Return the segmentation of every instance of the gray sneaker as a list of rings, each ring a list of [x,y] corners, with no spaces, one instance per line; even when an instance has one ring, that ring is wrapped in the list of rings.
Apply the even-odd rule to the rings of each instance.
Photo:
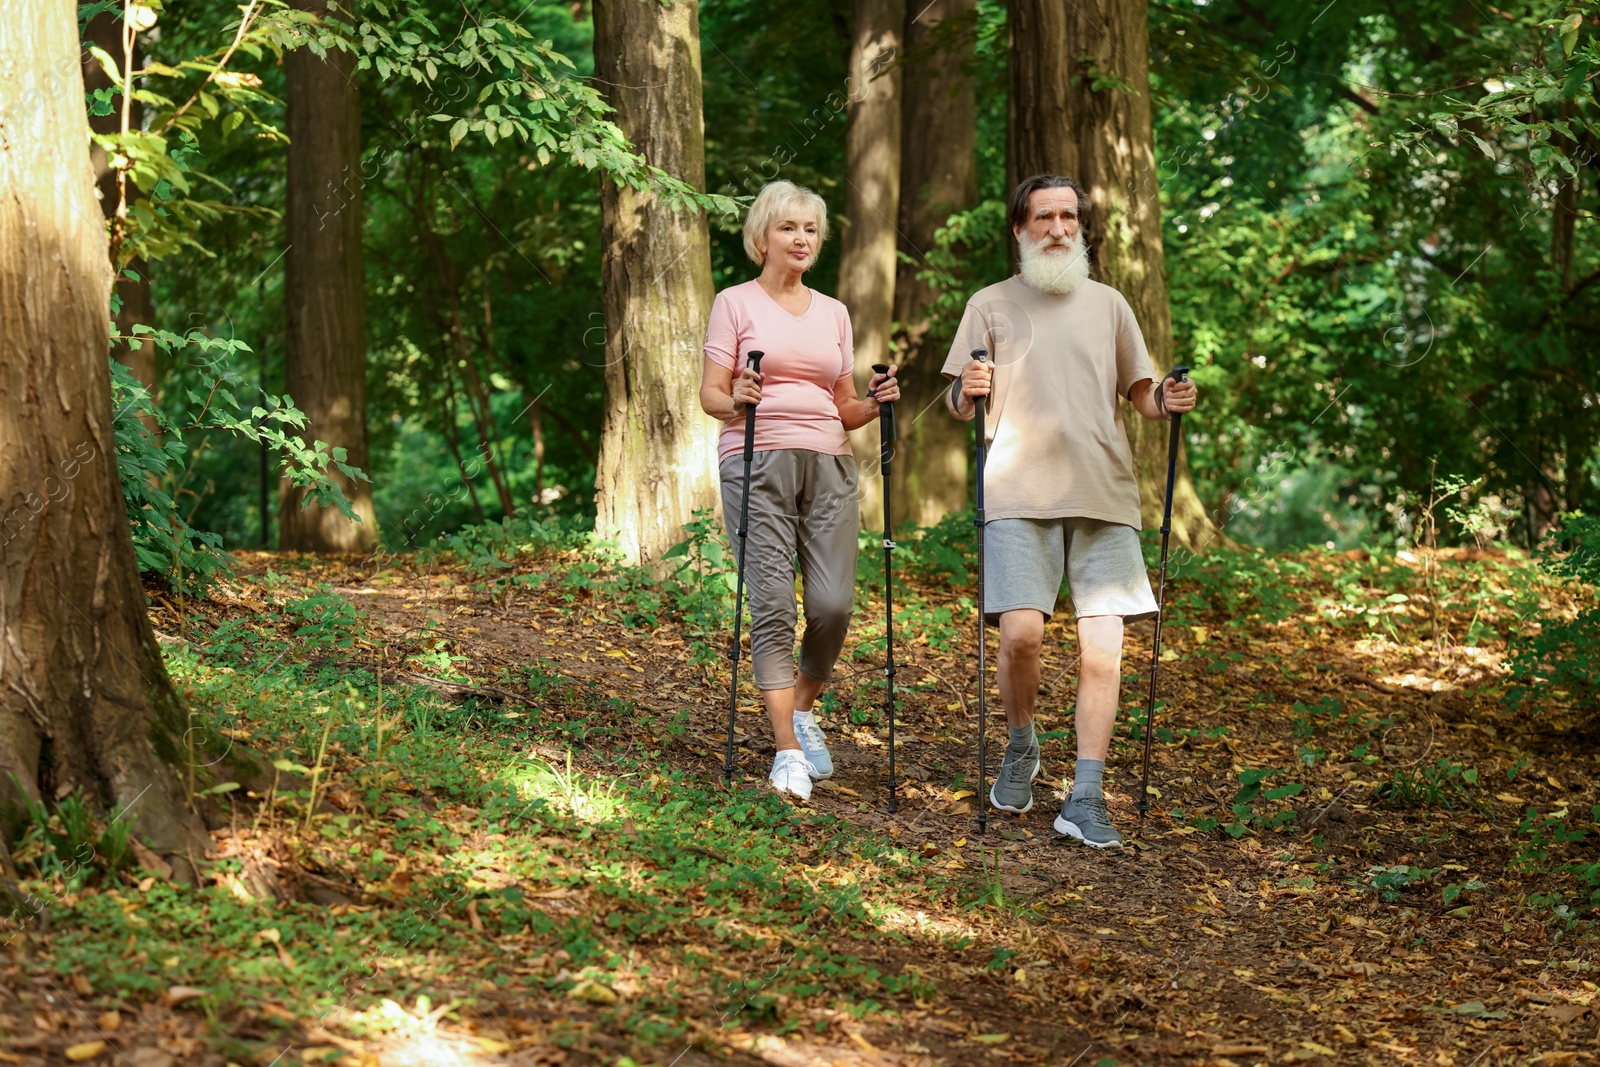
[[[1015,757],[1008,747],[998,775],[990,791],[989,801],[992,807],[999,810],[1021,814],[1029,812],[1033,804],[1031,782],[1039,776],[1041,768],[1039,749],[1036,744],[1027,754],[1019,758]]]
[[[1094,848],[1119,848],[1123,846],[1123,837],[1110,821],[1106,803],[1102,797],[1068,798],[1053,824],[1058,833],[1075,838]]]
[[[831,755],[826,745],[826,736],[814,720],[803,722],[797,716],[793,720],[794,732],[805,758],[811,765],[813,769],[812,777],[817,780],[829,778],[834,770]]]

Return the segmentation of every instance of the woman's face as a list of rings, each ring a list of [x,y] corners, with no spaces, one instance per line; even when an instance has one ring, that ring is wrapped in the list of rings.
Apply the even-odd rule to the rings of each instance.
[[[806,270],[814,263],[818,246],[816,220],[808,218],[781,217],[769,227],[766,236],[766,257],[769,265],[799,272]]]

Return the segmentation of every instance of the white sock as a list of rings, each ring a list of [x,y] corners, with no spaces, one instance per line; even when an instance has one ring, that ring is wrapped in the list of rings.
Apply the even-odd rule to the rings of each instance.
[[[815,714],[809,709],[804,711],[796,709],[793,713],[793,721],[798,724],[802,723],[815,725]]]

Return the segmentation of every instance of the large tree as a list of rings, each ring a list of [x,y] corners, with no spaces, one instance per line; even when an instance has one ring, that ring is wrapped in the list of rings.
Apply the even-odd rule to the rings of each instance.
[[[634,561],[657,559],[677,541],[695,509],[714,506],[716,498],[716,425],[699,410],[698,393],[703,343],[713,295],[707,222],[703,213],[668,209],[654,192],[607,179],[602,186],[602,268],[606,358],[604,415],[597,475],[597,532],[615,538],[625,558]],[[698,13],[696,0],[597,0],[594,6],[596,70],[606,72],[606,101],[615,109],[614,120],[647,162],[703,192],[705,171]]]
[[[345,450],[347,463],[365,471],[369,465],[366,417],[366,310],[362,245],[363,202],[360,166],[360,107],[354,55],[338,49],[321,56],[303,46],[286,55],[288,151],[286,213],[288,248],[285,259],[285,390],[309,418],[305,436]],[[348,520],[336,509],[315,505],[302,508],[302,492],[284,482],[280,489],[279,544],[285,551],[358,552],[375,545],[377,533],[369,482],[349,480],[335,473],[360,522]],[[293,7],[326,17],[328,0],[294,0]],[[346,0],[338,8],[348,14],[354,6]]]
[[[73,789],[133,820],[136,835],[171,856],[197,855],[204,838],[172,770],[185,721],[147,618],[118,475],[108,364],[108,300],[112,281],[105,224],[94,197],[75,5],[65,0],[13,0],[0,9],[0,530],[0,809],[8,810],[25,795],[35,802]],[[11,868],[0,837],[0,867]]]
[[[1040,172],[1075,177],[1090,193],[1084,224],[1097,278],[1121,291],[1133,308],[1158,371],[1165,372],[1175,360],[1161,226],[1161,210],[1155,162],[1149,75],[1148,9],[1146,0],[1010,0],[1010,93],[1007,170],[1012,182]],[[1128,421],[1146,521],[1159,520],[1165,483],[1167,428],[1132,417]],[[1180,543],[1196,546],[1211,538],[1213,530],[1184,465],[1180,469],[1174,504],[1173,532]]]
[[[906,10],[902,154],[899,208],[901,259],[894,285],[893,319],[900,325],[901,416],[893,482],[894,514],[899,520],[927,525],[967,506],[967,426],[945,416],[941,400],[949,382],[940,374],[947,350],[944,337],[930,336],[931,311],[940,289],[917,275],[929,272],[926,253],[935,244],[935,235],[952,213],[972,207],[977,201],[976,92],[972,70],[976,0],[920,0]]]
[[[855,0],[852,45],[848,79],[849,113],[846,141],[845,215],[840,238],[840,272],[837,296],[848,308],[852,321],[857,387],[863,389],[870,377],[872,364],[889,362],[896,273],[897,223],[901,184],[901,67],[899,63],[906,13],[906,0]],[[870,527],[881,521],[881,481],[877,477],[880,429],[871,423],[852,434],[854,450],[861,466],[862,522]]]

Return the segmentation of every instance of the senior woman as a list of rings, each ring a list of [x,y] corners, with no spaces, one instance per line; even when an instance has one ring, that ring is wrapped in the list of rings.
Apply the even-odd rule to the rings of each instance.
[[[854,341],[845,305],[806,286],[803,280],[827,234],[827,210],[820,195],[786,181],[774,181],[758,193],[744,225],[744,248],[761,275],[717,294],[710,317],[700,398],[704,412],[721,421],[719,464],[725,518],[733,541],[743,488],[744,405],[757,404],[744,570],[751,612],[750,646],[756,681],[772,725],[776,751],[769,779],[777,791],[808,800],[813,780],[830,776],[834,766],[812,709],[842,649],[852,611],[858,540],[857,470],[846,434],[878,417],[878,403],[900,397],[893,371],[872,377],[870,399],[858,399],[852,382]],[[796,679],[793,640],[797,621],[794,566],[797,555],[803,583],[805,624]],[[746,363],[750,351],[764,352],[759,376]]]

